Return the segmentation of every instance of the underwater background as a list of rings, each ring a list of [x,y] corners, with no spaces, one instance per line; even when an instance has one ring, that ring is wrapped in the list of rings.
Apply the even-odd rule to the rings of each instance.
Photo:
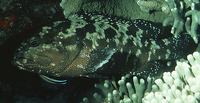
[[[168,103],[179,102],[185,102],[196,103],[200,102],[200,94],[198,78],[200,78],[199,53],[194,51],[199,51],[198,42],[200,19],[200,4],[198,0],[61,0],[0,0],[0,62],[1,66],[0,77],[0,103],[120,103],[134,103],[136,102],[141,103],[150,101],[155,102],[167,101]],[[78,77],[74,78],[68,78],[66,85],[58,84],[52,84],[45,81],[40,78],[39,75],[31,72],[20,70],[12,64],[15,52],[19,47],[22,42],[33,36],[34,33],[39,31],[43,26],[48,25],[57,20],[63,20],[71,15],[76,13],[81,10],[84,10],[90,12],[100,12],[109,15],[119,17],[123,19],[130,20],[141,19],[163,24],[171,34],[172,36],[185,35],[189,34],[192,46],[188,50],[183,58],[178,58],[176,62],[174,60],[171,64],[177,64],[176,68],[172,68],[158,78],[154,78],[154,77],[142,79],[141,77],[126,75],[125,76],[106,79]],[[186,71],[180,75],[181,70]],[[167,93],[173,95],[164,95]],[[141,87],[140,91],[137,87]],[[171,92],[173,91],[178,91],[175,93]],[[187,68],[188,69],[181,69],[179,68]],[[167,92],[162,92],[166,89]],[[187,74],[188,70],[190,74]],[[151,96],[147,96],[151,94]]]
[[[0,17],[0,25],[1,23],[0,32],[0,36],[1,40],[0,46],[1,64],[2,65],[0,75],[0,103],[67,103],[71,102],[78,103],[81,99],[82,93],[84,94],[87,90],[93,87],[93,83],[98,80],[88,79],[76,79],[68,80],[67,85],[53,85],[44,81],[36,74],[25,71],[20,70],[16,67],[11,64],[14,54],[16,50],[22,42],[31,36],[38,29],[52,21],[53,21],[52,17],[58,14],[62,16],[56,17],[58,18],[63,17],[61,9],[59,6],[60,1],[56,0],[39,0],[35,1],[29,0],[30,1],[12,0],[7,1],[1,0],[0,3],[1,12]],[[46,12],[54,6],[57,10],[56,13],[51,14]],[[35,14],[33,13],[36,8],[39,11],[35,11]],[[40,11],[44,9],[45,14]]]

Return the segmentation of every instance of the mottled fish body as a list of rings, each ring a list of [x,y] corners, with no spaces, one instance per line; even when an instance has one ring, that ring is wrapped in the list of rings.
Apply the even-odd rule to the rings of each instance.
[[[120,74],[131,72],[142,73],[147,71],[146,76],[153,72],[155,73],[159,70],[158,65],[161,65],[155,61],[166,60],[171,60],[179,58],[184,55],[184,49],[181,45],[188,46],[189,41],[185,39],[189,37],[184,37],[182,42],[182,37],[178,38],[174,38],[163,33],[162,25],[148,21],[137,19],[139,20],[127,20],[119,19],[115,17],[110,17],[103,15],[95,13],[89,13],[81,11],[79,13],[72,15],[64,21],[56,21],[51,25],[43,27],[41,32],[37,33],[37,35],[31,38],[27,41],[22,43],[20,47],[17,51],[14,60],[14,64],[18,66],[19,68],[30,71],[45,75],[48,75],[58,77],[78,77],[82,76],[87,77],[93,77],[98,76],[104,74],[114,74],[116,70]],[[133,67],[116,68],[115,64],[126,66],[128,65]],[[156,68],[152,69],[153,65]],[[106,66],[107,68],[103,67]]]

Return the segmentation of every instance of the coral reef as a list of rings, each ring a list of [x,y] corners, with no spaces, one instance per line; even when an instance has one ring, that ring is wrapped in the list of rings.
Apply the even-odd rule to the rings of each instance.
[[[200,53],[198,52],[194,52],[193,54],[189,54],[187,57],[188,61],[186,60],[177,61],[177,66],[176,66],[174,71],[170,72],[165,72],[163,73],[163,77],[159,79],[156,79],[154,84],[154,78],[148,77],[145,84],[145,80],[143,79],[138,80],[138,79],[135,75],[132,79],[131,78],[132,82],[128,81],[131,77],[130,75],[123,76],[118,82],[119,87],[115,81],[111,80],[105,80],[105,82],[97,84],[94,86],[102,92],[95,92],[93,96],[93,99],[91,98],[88,99],[87,97],[83,98],[83,102],[86,103],[93,103],[91,102],[101,103],[100,101],[115,103],[169,103],[196,103],[200,102],[200,81],[199,83],[200,75]]]
[[[163,75],[162,79],[159,79],[155,80],[155,82],[156,84],[152,86],[152,92],[146,94],[142,101],[145,103],[151,103],[149,102],[158,103],[164,102],[175,103],[196,103],[200,102],[200,81],[199,83],[200,75],[200,53],[198,52],[194,52],[194,53],[187,56],[188,61],[178,61],[175,70],[170,73],[171,72],[165,72]],[[189,60],[189,64],[188,62]]]
[[[93,98],[89,98],[89,100],[87,97],[83,98],[83,102],[86,103],[94,103],[92,102],[98,103],[102,103],[98,101],[102,101],[112,103],[142,103],[142,99],[144,95],[144,93],[150,92],[151,88],[154,78],[152,78],[148,77],[146,83],[144,79],[138,79],[138,77],[136,76],[132,76],[129,74],[126,75],[121,77],[121,79],[117,82],[114,80],[105,80],[105,81],[98,84],[95,84],[95,88],[96,88],[99,90],[101,90],[101,92],[96,92],[93,94]]]
[[[200,16],[199,5],[200,7],[199,0],[187,0],[181,1],[169,0],[165,0],[165,2],[160,2],[155,0],[151,1],[138,0],[137,3],[144,12],[149,12],[153,10],[159,11],[159,10],[165,13],[169,14],[165,20],[163,22],[163,26],[172,25],[171,32],[175,37],[176,37],[182,33],[186,31],[184,29],[186,29],[187,34],[189,34],[193,39],[195,43],[198,43],[198,36],[199,36],[197,32],[198,27],[200,24],[200,19],[199,21]],[[189,7],[192,10],[188,10]],[[187,19],[185,18],[187,17]],[[191,21],[192,19],[192,23]],[[184,27],[185,24],[185,28]],[[185,20],[186,19],[186,22]]]
[[[185,1],[186,5],[184,5],[184,3],[185,2],[181,1],[178,3],[173,0],[166,0],[167,4],[168,3],[170,10],[171,8],[172,17],[169,17],[164,20],[163,25],[164,26],[165,26],[171,23],[172,22],[173,22],[173,26],[171,30],[171,33],[176,37],[181,34],[184,30],[184,24],[187,32],[187,34],[188,34],[192,37],[195,43],[198,43],[198,38],[197,29],[200,23],[199,16],[200,18],[200,12],[199,10],[195,8],[195,5],[199,6],[199,2],[200,1],[196,0]],[[187,13],[183,12],[184,8],[184,6],[186,10],[188,8],[187,4],[192,9],[186,12]],[[184,20],[186,16],[187,18],[187,19],[185,22]],[[192,23],[189,22],[192,20]]]
[[[173,25],[171,29],[171,33],[174,34],[175,37],[177,37],[177,35],[178,35],[183,31],[184,21],[182,17],[183,13],[183,10],[184,6],[182,1],[180,1],[180,4],[176,4],[173,0],[166,0],[167,4],[168,3],[170,10],[171,8],[172,17],[169,17],[164,20],[163,25],[164,26],[166,26],[172,22],[173,22]]]
[[[191,35],[191,36],[195,42],[196,43],[198,43],[198,38],[199,34],[198,36],[197,31],[198,25],[200,25],[200,11],[196,9],[195,10],[195,6],[200,6],[200,4],[197,4],[193,2],[191,4],[191,10],[190,10],[185,13],[185,17],[187,17],[186,24],[185,22],[185,27],[187,31],[187,33]],[[190,23],[191,19],[192,21],[191,26]],[[189,17],[190,16],[192,17]]]

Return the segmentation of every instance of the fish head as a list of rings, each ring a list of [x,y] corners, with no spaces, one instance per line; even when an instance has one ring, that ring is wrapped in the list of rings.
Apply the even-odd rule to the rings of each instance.
[[[61,21],[57,21],[57,23],[54,22],[53,25],[43,27],[41,32],[37,33],[32,37],[26,41],[25,40],[17,50],[14,56],[13,63],[14,65],[23,70],[25,70],[37,73],[40,75],[44,75],[49,76],[65,78],[66,77],[97,77],[96,71],[109,61],[111,57],[115,52],[114,50],[109,48],[93,49],[91,45],[87,45],[86,41],[83,40],[81,34],[76,32],[76,29],[72,29],[77,26],[70,26],[69,22]],[[102,76],[97,76],[100,77]]]
[[[43,27],[41,32],[35,34],[35,36],[23,42],[17,50],[14,56],[13,63],[13,64],[21,69],[41,74],[55,76],[56,74],[61,72],[65,70],[74,60],[80,52],[82,48],[80,41],[75,35],[69,32],[66,32],[59,29],[55,29],[54,27]],[[63,25],[61,22],[60,24],[56,26]],[[65,28],[61,28],[65,30],[67,29]]]

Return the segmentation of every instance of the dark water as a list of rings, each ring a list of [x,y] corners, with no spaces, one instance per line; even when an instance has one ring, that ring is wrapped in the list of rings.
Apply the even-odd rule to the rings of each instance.
[[[35,1],[27,0],[28,1],[13,0],[13,4],[9,4],[12,9],[10,9],[4,12],[0,11],[0,15],[1,21],[7,20],[3,18],[10,17],[10,15],[14,15],[15,19],[14,26],[10,27],[6,27],[0,26],[0,30],[4,31],[6,35],[4,36],[8,38],[1,38],[5,40],[4,45],[0,45],[0,99],[0,103],[70,103],[76,103],[81,101],[82,97],[86,94],[85,92],[92,88],[94,83],[98,80],[93,79],[81,78],[69,78],[66,85],[55,85],[44,82],[37,74],[32,73],[25,71],[20,70],[12,65],[12,59],[15,51],[18,47],[21,42],[32,36],[32,34],[38,30],[43,26],[56,20],[63,19],[62,11],[59,5],[60,1],[58,0],[43,0],[33,0]],[[57,12],[52,13],[47,10],[53,7]],[[34,10],[38,8],[38,11]]]

